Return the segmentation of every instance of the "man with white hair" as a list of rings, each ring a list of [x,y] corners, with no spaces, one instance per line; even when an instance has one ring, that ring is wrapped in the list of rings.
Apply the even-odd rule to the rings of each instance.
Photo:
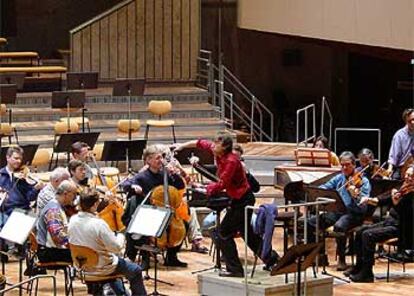
[[[56,167],[51,173],[49,178],[50,182],[39,192],[37,200],[37,204],[36,211],[37,215],[40,215],[40,213],[46,204],[55,197],[56,193],[56,190],[58,187],[62,182],[62,181],[67,180],[71,177],[67,169],[62,167]]]

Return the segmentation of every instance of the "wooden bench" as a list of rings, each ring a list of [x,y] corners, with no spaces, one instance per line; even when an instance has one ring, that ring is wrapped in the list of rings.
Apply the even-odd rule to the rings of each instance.
[[[60,74],[59,80],[59,84],[58,89],[62,89],[62,74],[66,73],[67,72],[67,68],[66,67],[58,66],[33,66],[31,67],[0,67],[0,77],[2,75],[1,74],[20,73],[24,73],[26,74],[24,75],[37,73],[39,77],[36,79],[40,79],[40,74]],[[26,79],[34,79],[34,77],[26,77],[25,80],[26,82]]]
[[[30,60],[30,65],[33,66],[33,60],[36,60],[37,62],[38,67],[39,65],[39,54],[36,52],[0,52],[0,60],[8,60],[6,61],[15,60]]]

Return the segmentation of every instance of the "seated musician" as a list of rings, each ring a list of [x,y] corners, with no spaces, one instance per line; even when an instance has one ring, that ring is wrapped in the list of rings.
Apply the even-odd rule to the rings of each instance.
[[[387,175],[387,171],[378,165],[374,163],[374,154],[371,149],[366,148],[364,148],[359,151],[358,156],[360,166],[358,166],[356,170],[359,171],[363,171],[364,176],[369,180],[374,179],[372,178],[379,179],[380,179],[384,177],[388,177]]]
[[[90,159],[91,153],[90,148],[87,143],[81,142],[76,142],[72,144],[71,148],[72,156],[74,160],[79,160],[83,162],[85,162],[84,163],[86,178],[90,180],[93,178],[93,173],[91,168],[88,163]]]
[[[37,198],[36,207],[36,212],[39,216],[40,213],[44,207],[50,200],[54,199],[56,194],[56,190],[62,181],[70,179],[70,175],[68,171],[68,170],[62,167],[57,167],[51,172],[49,180],[50,181],[39,193]]]
[[[344,234],[351,229],[362,224],[367,208],[364,204],[360,205],[359,200],[364,197],[370,195],[371,187],[368,179],[362,176],[359,184],[354,185],[348,180],[356,175],[356,159],[352,152],[346,151],[340,155],[340,160],[342,171],[342,173],[334,177],[326,183],[320,186],[321,188],[337,190],[346,208],[346,212],[328,212],[321,215],[319,224],[321,229],[325,229],[333,225],[335,234],[337,234],[336,243],[337,241],[337,251],[339,258],[337,269],[339,271],[344,271],[347,267],[345,259],[346,237]],[[314,216],[309,219],[308,225],[309,229],[309,241],[312,242],[316,240],[314,234],[316,227],[316,216]],[[349,186],[345,186],[345,184],[349,184]]]
[[[4,202],[2,203],[0,217],[0,228],[2,228],[6,222],[9,216],[15,208],[26,210],[30,210],[31,202],[35,201],[40,189],[42,189],[45,185],[41,183],[31,184],[31,181],[26,179],[26,176],[21,172],[23,156],[23,149],[17,146],[15,147],[9,147],[6,153],[6,158],[7,162],[6,166],[0,169],[0,188],[9,193],[8,196]]]
[[[313,145],[313,148],[323,149],[327,149],[330,151],[331,163],[332,166],[339,166],[340,164],[339,158],[338,157],[334,152],[330,150],[329,143],[328,139],[324,136],[321,136],[317,137]]]
[[[143,157],[144,162],[148,165],[148,169],[141,171],[129,180],[124,182],[124,190],[128,195],[128,202],[122,220],[127,227],[135,210],[142,202],[147,194],[156,187],[163,184],[163,162],[164,160],[162,151],[154,145],[148,147],[144,150]],[[187,263],[181,261],[177,258],[177,254],[181,247],[181,244],[177,247],[171,248],[167,248],[167,252],[164,264],[166,266],[183,267],[187,267]],[[147,238],[143,238],[135,241],[132,236],[128,233],[127,238],[126,255],[134,262],[138,250],[133,245],[142,245],[147,242]],[[185,185],[181,177],[176,173],[174,169],[167,167],[169,171],[168,178],[168,185],[172,186],[178,189],[183,189]],[[149,264],[149,254],[146,252],[142,252],[143,266],[144,269],[148,268]],[[149,198],[146,202],[149,203]]]
[[[233,146],[233,140],[231,135],[226,132],[219,132],[216,136],[214,142],[200,139],[176,145],[176,150],[187,148],[195,147],[206,150],[214,155],[217,165],[217,169],[219,181],[210,183],[206,187],[209,198],[216,196],[222,196],[225,189],[227,195],[231,200],[231,205],[228,209],[218,231],[217,239],[219,240],[223,258],[226,264],[227,271],[221,271],[219,276],[236,277],[243,277],[243,269],[239,259],[237,249],[234,239],[235,234],[244,235],[244,207],[248,205],[254,205],[255,199],[247,180],[245,171],[238,156],[232,152]],[[258,235],[254,233],[250,223],[248,230],[249,241],[246,243],[254,253],[259,255],[261,250],[262,240]],[[274,264],[277,260],[277,254],[271,251],[268,258],[262,258],[266,264]],[[251,220],[251,212],[248,219]]]
[[[412,167],[406,172],[404,183],[399,190],[393,189],[390,195],[383,199],[364,197],[360,202],[375,205],[392,205],[389,214],[384,221],[370,225],[366,225],[357,231],[355,238],[355,248],[357,256],[356,265],[344,273],[346,276],[350,276],[350,279],[355,282],[374,282],[373,270],[375,249],[377,243],[393,238],[400,237],[399,244],[399,248],[404,249],[411,249],[413,238],[413,222],[414,178],[413,169]]]
[[[63,180],[57,187],[55,192],[56,196],[55,198],[50,200],[43,208],[39,214],[39,218],[37,222],[37,238],[38,246],[37,255],[40,262],[72,262],[71,255],[68,245],[69,244],[67,230],[68,220],[63,207],[72,205],[77,193],[77,186],[70,180]]]
[[[95,214],[100,201],[98,194],[95,190],[87,188],[80,193],[80,212],[71,218],[68,228],[69,238],[70,243],[76,245],[85,246],[97,251],[99,257],[97,266],[86,270],[86,273],[92,275],[103,275],[120,274],[125,275],[129,282],[132,295],[147,295],[143,281],[141,267],[137,264],[124,259],[121,254],[123,243],[119,241],[106,223]],[[122,282],[118,280],[109,284],[116,295],[127,295],[124,289]]]
[[[402,118],[405,124],[405,126],[397,131],[394,135],[392,141],[390,148],[388,162],[388,166],[387,170],[392,179],[400,180],[404,176],[401,176],[401,172],[406,166],[408,162],[413,160],[414,144],[414,109],[410,108],[411,109],[405,109],[402,114]]]
[[[79,160],[73,160],[69,162],[68,166],[68,170],[71,176],[71,180],[76,184],[78,188],[82,188],[87,187],[89,186],[88,182],[88,178],[86,176],[87,172],[86,171],[85,163],[83,161]]]

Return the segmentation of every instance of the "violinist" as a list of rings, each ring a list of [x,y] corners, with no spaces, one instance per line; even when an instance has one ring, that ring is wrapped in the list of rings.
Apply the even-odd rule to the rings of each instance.
[[[40,262],[72,262],[71,255],[68,244],[69,243],[67,230],[68,222],[68,218],[65,213],[64,207],[72,205],[76,197],[77,191],[76,185],[70,180],[63,180],[57,187],[55,191],[56,197],[48,202],[43,208],[39,214],[39,218],[37,222],[37,238],[38,246],[37,255]]]
[[[217,166],[218,177],[218,181],[210,183],[206,186],[207,191],[207,195],[210,199],[215,196],[226,194],[231,200],[231,205],[228,209],[218,231],[217,239],[220,241],[220,245],[224,260],[226,264],[226,271],[220,271],[219,275],[225,277],[243,277],[244,273],[238,254],[236,245],[234,239],[236,233],[244,234],[244,210],[246,205],[255,205],[255,198],[248,183],[245,170],[238,156],[232,152],[233,146],[233,140],[231,135],[226,132],[218,132],[213,142],[201,139],[175,145],[177,151],[186,148],[196,147],[205,150],[214,155]],[[262,240],[260,236],[253,232],[253,229],[249,223],[248,234],[249,239],[247,243],[250,249],[257,254],[261,253]],[[264,260],[267,265],[273,265],[278,259],[277,253],[271,251],[269,257]],[[249,216],[252,216],[250,211]]]
[[[56,194],[56,190],[62,181],[70,179],[70,175],[67,169],[66,169],[62,167],[57,167],[51,172],[49,181],[50,181],[39,193],[37,198],[36,207],[36,213],[39,215],[44,206],[51,200],[55,198]]]
[[[73,160],[69,162],[68,166],[68,170],[70,174],[72,181],[77,185],[78,189],[81,189],[85,187],[89,187],[87,175],[87,170],[83,161],[79,160]]]
[[[392,141],[389,153],[388,164],[388,172],[392,179],[400,180],[404,176],[401,176],[401,172],[407,161],[413,160],[414,144],[414,109],[410,109],[403,110],[402,118],[405,124],[405,126],[397,131],[394,135]]]
[[[374,163],[374,154],[371,149],[366,148],[362,148],[358,154],[359,162],[360,165],[356,168],[357,172],[363,171],[363,175],[369,180],[373,178],[377,179],[386,178],[387,176],[387,170],[384,169],[378,165]]]
[[[82,142],[79,141],[72,144],[71,148],[72,156],[74,160],[79,160],[83,162],[84,162],[86,180],[83,182],[86,182],[94,177],[93,172],[91,168],[88,163],[90,159],[91,155],[90,147],[86,143]]]
[[[141,171],[129,180],[125,181],[123,186],[124,190],[127,194],[128,202],[122,220],[126,226],[128,225],[136,208],[141,204],[147,194],[156,187],[163,184],[163,176],[164,178],[163,165],[164,161],[163,152],[157,146],[153,145],[147,147],[144,151],[143,156],[144,164],[149,166],[148,168]],[[187,263],[183,262],[178,259],[177,254],[181,247],[181,245],[173,248],[167,248],[167,254],[164,263],[165,266],[183,267],[187,267]],[[147,238],[143,238],[135,241],[132,235],[128,234],[127,239],[126,254],[131,261],[134,261],[137,253],[137,251],[134,245],[141,245],[146,243]],[[168,185],[172,186],[179,190],[185,188],[185,185],[181,177],[177,174],[173,168],[167,166],[168,176]],[[149,266],[149,254],[145,252],[142,252],[142,266],[145,271]]]
[[[413,246],[413,215],[414,179],[413,168],[410,168],[406,173],[403,185],[399,190],[393,189],[390,196],[382,199],[367,197],[362,198],[361,203],[365,203],[375,205],[388,205],[392,207],[386,219],[378,223],[362,226],[357,232],[355,238],[355,247],[357,258],[356,265],[344,273],[346,276],[350,276],[350,279],[355,282],[374,282],[373,270],[375,249],[377,243],[383,241],[393,238],[399,237],[399,249],[411,249]]]
[[[6,153],[6,158],[7,162],[6,166],[0,169],[0,187],[4,190],[8,192],[8,196],[1,206],[0,223],[0,227],[3,227],[12,211],[16,208],[27,210],[29,210],[32,202],[36,200],[39,190],[43,188],[44,184],[40,183],[32,184],[31,180],[27,180],[25,175],[21,172],[23,157],[23,148],[16,146],[14,147],[9,147]]]
[[[325,229],[333,225],[335,234],[338,234],[336,239],[337,245],[337,251],[339,258],[337,269],[339,271],[343,271],[347,269],[345,258],[345,254],[346,238],[344,234],[350,229],[362,224],[367,208],[366,204],[360,204],[360,199],[370,194],[371,188],[370,184],[367,178],[356,172],[356,160],[354,154],[348,151],[344,151],[339,157],[342,169],[342,173],[334,177],[326,183],[320,186],[321,188],[337,190],[346,208],[346,212],[328,212],[321,215],[319,223],[321,229]],[[308,227],[310,227],[309,236],[309,242],[315,241],[314,233],[316,228],[316,216],[309,218]]]

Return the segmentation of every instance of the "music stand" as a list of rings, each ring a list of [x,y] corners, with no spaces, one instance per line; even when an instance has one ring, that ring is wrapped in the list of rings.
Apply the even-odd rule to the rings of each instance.
[[[67,90],[82,89],[94,89],[98,88],[98,72],[68,72],[67,75]]]
[[[281,274],[293,273],[297,273],[297,279],[296,287],[297,295],[301,295],[301,272],[305,270],[312,265],[321,248],[322,248],[322,243],[310,243],[308,244],[304,244],[291,246],[280,260],[277,265],[272,268],[270,275],[273,276]]]
[[[68,133],[70,133],[70,112],[71,108],[78,109],[82,109],[82,130],[84,133],[84,129],[85,107],[84,109],[85,103],[85,91],[69,90],[71,91],[56,91],[52,92],[51,108],[56,109],[66,109],[67,115],[67,119]]]
[[[85,142],[92,150],[95,145],[100,134],[100,132],[92,132],[88,133],[76,133],[60,134],[57,144],[53,147],[53,151],[50,166],[52,162],[54,154],[63,153],[67,153],[67,159],[69,163],[70,157],[71,147],[73,143],[78,142]],[[56,157],[56,165],[57,167],[58,157]]]
[[[27,240],[28,237],[36,222],[37,218],[35,214],[21,209],[15,208],[3,227],[0,232],[0,238],[23,246]],[[23,281],[22,267],[24,258],[23,256],[19,256],[19,282]],[[2,259],[2,271],[5,275],[5,263]],[[22,295],[22,288],[20,285],[19,290],[19,295]]]
[[[129,123],[128,138],[130,141],[132,137],[131,120],[131,96],[143,96],[145,88],[145,79],[133,79],[121,78],[117,78],[113,87],[113,96],[128,96],[128,117]]]
[[[175,153],[175,158],[179,161],[181,165],[191,165],[190,161],[189,163],[189,158],[196,156],[199,158],[199,163],[202,163],[203,165],[208,164],[214,164],[214,157],[212,154],[205,150],[197,148],[185,148]]]
[[[138,234],[144,236],[148,236],[155,237],[155,247],[150,249],[149,247],[145,248],[146,250],[154,253],[159,255],[160,251],[157,245],[158,238],[160,238],[166,230],[169,224],[173,214],[170,208],[162,208],[150,205],[143,205],[148,198],[151,193],[151,191],[143,201],[140,206],[136,209],[129,225],[126,232],[133,234]],[[155,258],[154,269],[154,292],[148,295],[165,295],[157,292],[157,281],[158,283],[157,274],[157,258]],[[148,223],[149,220],[152,223]]]
[[[105,140],[101,159],[104,161],[126,161],[127,167],[127,171],[131,164],[131,160],[137,160],[142,159],[143,150],[144,150],[147,144],[147,140],[112,140],[110,141],[106,141]]]
[[[137,79],[121,78],[117,78],[113,87],[113,96],[142,96],[144,95],[145,85],[145,79]]]
[[[16,85],[18,90],[22,90],[24,86],[25,73],[16,72],[12,72],[10,73],[4,73],[0,74],[0,84],[14,84]]]

